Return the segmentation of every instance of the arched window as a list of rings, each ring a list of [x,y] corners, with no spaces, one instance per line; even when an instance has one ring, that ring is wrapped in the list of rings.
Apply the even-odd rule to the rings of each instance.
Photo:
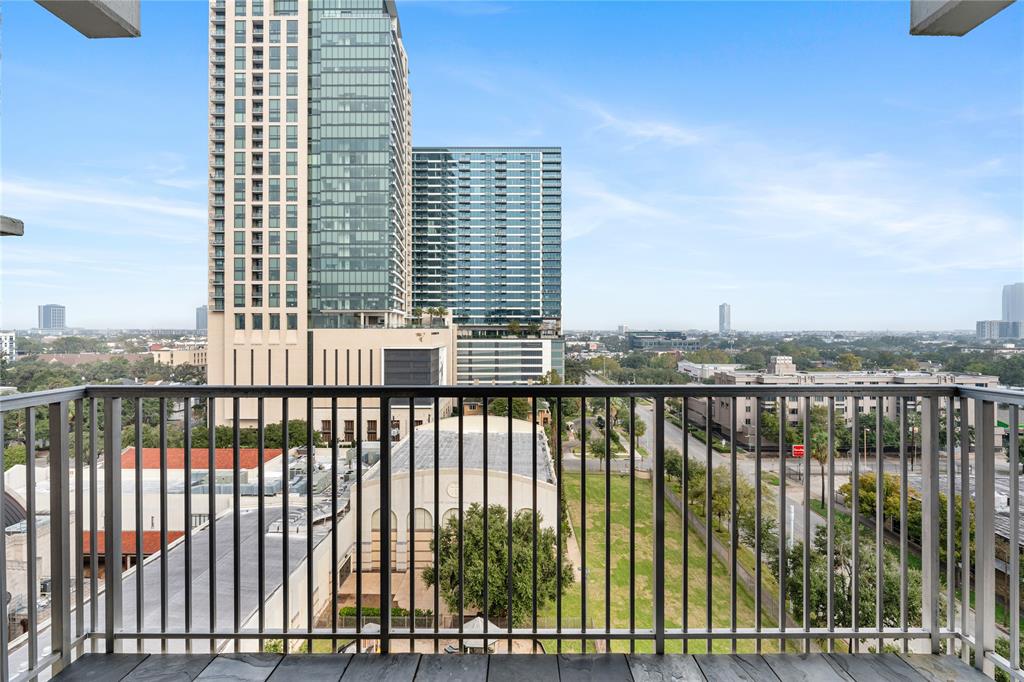
[[[442,527],[446,527],[450,519],[457,519],[458,515],[458,508],[452,508],[445,511],[442,515]]]
[[[432,517],[427,509],[421,507],[415,509],[415,524],[414,528],[418,530],[432,529]],[[407,517],[407,527],[413,527],[408,516]]]
[[[378,509],[372,513],[371,520],[371,529],[375,531],[380,531],[380,510]],[[397,523],[398,521],[397,516],[392,510],[391,515],[391,529],[394,533],[397,529]]]

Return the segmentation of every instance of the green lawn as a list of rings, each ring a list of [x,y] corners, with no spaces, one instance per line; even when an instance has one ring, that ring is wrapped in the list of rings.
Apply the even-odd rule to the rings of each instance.
[[[613,475],[611,481],[611,628],[628,628],[630,613],[629,476]],[[587,475],[587,627],[603,628],[605,615],[605,516],[604,473]],[[649,481],[638,479],[636,483],[636,625],[638,629],[651,627],[652,607],[652,559],[653,555],[652,492]],[[666,626],[673,629],[681,626],[682,602],[682,524],[680,515],[666,502],[666,531],[665,542],[666,564]],[[705,627],[707,586],[705,582],[705,547],[692,531],[689,538],[688,624],[692,629]],[[727,628],[730,624],[730,596],[728,567],[714,560],[711,584],[713,628]],[[574,529],[579,532],[582,515],[580,474],[564,474],[563,485]],[[563,627],[578,627],[581,611],[581,585],[577,581],[562,596]],[[753,597],[740,587],[737,596],[738,627],[752,627],[754,622]],[[539,614],[545,625],[553,624],[556,611],[554,603],[549,603]],[[729,652],[732,644],[727,640],[716,640],[712,646],[714,652]],[[705,641],[692,641],[689,646],[690,653],[706,652]],[[754,642],[739,640],[738,651],[754,652]],[[653,642],[637,641],[636,650],[642,652],[653,651]],[[612,641],[612,651],[629,651],[629,643]],[[562,651],[580,651],[580,642],[564,642]],[[666,648],[671,652],[682,651],[681,641],[669,641]],[[763,627],[774,626],[774,620],[765,612],[762,617]],[[763,651],[777,651],[777,642],[765,642]],[[555,651],[555,642],[543,642],[547,651]]]

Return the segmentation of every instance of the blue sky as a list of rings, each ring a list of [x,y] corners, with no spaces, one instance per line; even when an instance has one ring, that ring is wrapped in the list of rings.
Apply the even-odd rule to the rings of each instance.
[[[1018,2],[962,39],[908,36],[909,1],[887,3],[398,3],[411,69],[415,145],[561,145],[564,165],[563,290],[565,327],[715,327],[718,303],[729,300],[736,329],[945,329],[973,327],[974,320],[998,318],[1000,285],[1024,278],[1024,5]],[[207,11],[204,2],[143,3],[143,37],[134,40],[88,41],[34,3],[14,2],[3,6],[2,212],[25,219],[27,236],[0,241],[1,327],[31,327],[37,303],[65,302],[72,326],[189,326],[206,296]]]

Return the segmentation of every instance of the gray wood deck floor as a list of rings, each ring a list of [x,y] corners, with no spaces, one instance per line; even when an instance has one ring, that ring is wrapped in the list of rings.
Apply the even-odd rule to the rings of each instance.
[[[196,655],[86,654],[54,678],[66,681],[112,681],[153,682],[193,680],[231,682],[277,682],[284,679],[305,682],[368,680],[375,682],[466,681],[536,682],[541,680],[655,682],[750,681],[820,681],[871,682],[988,680],[955,657],[893,654],[668,655],[664,656],[611,654],[569,655],[505,655],[335,654],[252,654]]]

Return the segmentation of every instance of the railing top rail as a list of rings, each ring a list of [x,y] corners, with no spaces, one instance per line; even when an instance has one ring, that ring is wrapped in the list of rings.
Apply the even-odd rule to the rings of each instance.
[[[91,397],[158,397],[183,398],[187,397],[248,398],[355,398],[409,398],[432,397],[458,398],[533,397],[636,397],[640,398],[717,397],[735,397],[872,396],[945,397],[957,394],[957,385],[911,384],[881,385],[717,385],[697,384],[663,385],[634,385],[618,384],[584,385],[567,384],[553,385],[534,384],[530,385],[492,384],[488,385],[428,385],[410,386],[392,385],[332,386],[314,385],[264,386],[200,385],[144,386],[105,385],[87,387],[86,394]]]
[[[454,398],[537,397],[568,397],[707,398],[754,397],[766,398],[818,396],[899,397],[966,397],[1024,406],[1024,391],[999,388],[984,388],[952,384],[812,385],[710,385],[706,384],[644,385],[613,384],[587,385],[564,384],[556,385],[520,385],[498,384],[485,385],[357,386],[290,385],[286,386],[178,385],[112,385],[81,386],[0,397],[0,413],[86,397],[155,398],[316,398],[411,398],[434,397]]]
[[[964,398],[985,400],[1024,407],[1024,390],[1017,389],[997,388],[987,388],[967,386],[958,386],[958,395]]]
[[[0,413],[33,407],[39,407],[54,403],[67,402],[86,397],[88,388],[84,386],[63,388],[4,396],[0,396]]]

